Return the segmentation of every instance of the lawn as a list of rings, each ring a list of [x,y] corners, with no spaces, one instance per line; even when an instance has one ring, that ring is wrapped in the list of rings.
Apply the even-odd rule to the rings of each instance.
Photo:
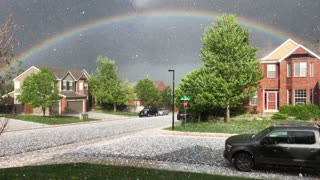
[[[198,132],[222,133],[240,134],[247,133],[256,133],[274,124],[279,124],[298,123],[302,123],[307,121],[297,120],[249,120],[251,121],[245,120],[234,120],[227,124],[221,121],[217,122],[206,122],[196,123],[198,122],[191,123],[187,123],[185,129],[183,125],[182,125],[175,127],[176,132],[177,131]],[[170,128],[166,128],[167,130],[171,130],[171,126]]]
[[[136,112],[128,112],[122,111],[124,112],[121,111],[115,112],[108,110],[101,110],[102,113],[110,114],[115,115],[130,116],[130,117],[133,116],[137,117],[138,115],[138,113]]]
[[[4,169],[0,169],[0,179],[6,180],[7,179],[73,179],[109,179],[122,180],[120,179],[129,180],[133,179],[135,180],[140,179],[138,180],[153,179],[151,180],[164,179],[162,180],[172,179],[177,180],[182,179],[199,180],[197,179],[206,180],[212,179],[223,180],[229,179],[238,180],[243,180],[248,178],[233,177],[207,174],[184,172],[150,169],[133,167],[119,166],[102,165],[88,164],[61,164],[59,165],[53,165],[35,166],[23,167]]]
[[[7,117],[14,119],[39,123],[51,125],[63,124],[74,123],[84,122],[96,120],[97,119],[93,119],[89,118],[84,120],[82,120],[78,117],[72,116],[45,116],[27,115],[8,115]]]

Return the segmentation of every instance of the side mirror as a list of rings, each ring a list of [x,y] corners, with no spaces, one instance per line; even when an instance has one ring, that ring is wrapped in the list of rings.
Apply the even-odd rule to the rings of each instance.
[[[261,145],[267,145],[272,144],[272,141],[270,137],[264,137],[260,142]]]

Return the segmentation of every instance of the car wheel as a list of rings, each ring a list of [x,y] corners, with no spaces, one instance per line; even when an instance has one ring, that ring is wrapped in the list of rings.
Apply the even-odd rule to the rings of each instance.
[[[241,153],[237,154],[234,158],[233,164],[235,168],[239,170],[239,171],[250,172],[252,170],[253,166],[253,160],[251,156],[249,154],[245,153]]]
[[[148,112],[147,117],[150,117],[150,114]]]

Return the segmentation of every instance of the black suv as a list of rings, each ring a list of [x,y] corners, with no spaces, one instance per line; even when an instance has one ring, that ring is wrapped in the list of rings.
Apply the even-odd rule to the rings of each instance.
[[[250,171],[256,165],[282,165],[297,166],[301,167],[306,166],[320,168],[320,156],[319,127],[312,124],[288,124],[286,125],[274,125],[256,134],[247,134],[231,136],[225,142],[224,157],[233,164],[235,168],[241,171]]]
[[[145,108],[139,112],[139,117],[147,116],[148,117],[153,116],[157,116],[158,114],[158,109],[156,108]]]

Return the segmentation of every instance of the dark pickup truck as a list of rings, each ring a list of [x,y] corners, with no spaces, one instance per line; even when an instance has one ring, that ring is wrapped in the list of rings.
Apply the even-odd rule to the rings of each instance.
[[[240,171],[251,171],[255,165],[283,165],[288,166],[311,167],[320,168],[320,147],[319,126],[311,124],[287,124],[285,125],[274,125],[256,134],[246,134],[231,136],[225,142],[224,156],[234,167]]]

